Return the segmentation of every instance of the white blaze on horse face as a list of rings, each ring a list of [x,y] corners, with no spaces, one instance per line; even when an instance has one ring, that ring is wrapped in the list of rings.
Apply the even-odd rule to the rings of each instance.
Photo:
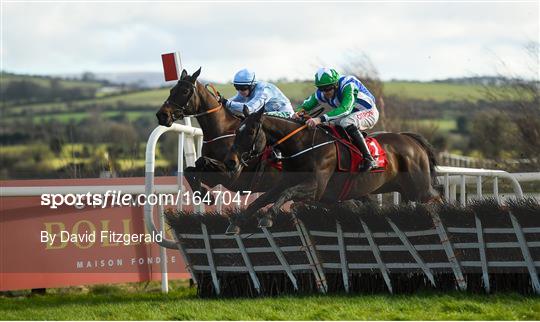
[[[244,123],[243,125],[241,125],[239,129],[239,133],[242,133],[243,129],[244,130],[246,126]]]

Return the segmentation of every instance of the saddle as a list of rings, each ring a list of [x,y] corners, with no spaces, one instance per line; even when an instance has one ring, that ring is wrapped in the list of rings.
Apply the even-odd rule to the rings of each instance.
[[[338,158],[337,167],[337,171],[342,172],[358,172],[358,166],[362,163],[363,159],[362,153],[359,150],[353,143],[349,135],[342,127],[330,125],[322,126],[326,131],[337,139],[335,143],[337,158]],[[374,137],[369,137],[366,132],[361,132],[364,136],[372,156],[377,161],[378,167],[370,172],[384,172],[388,162],[385,151],[380,144]]]

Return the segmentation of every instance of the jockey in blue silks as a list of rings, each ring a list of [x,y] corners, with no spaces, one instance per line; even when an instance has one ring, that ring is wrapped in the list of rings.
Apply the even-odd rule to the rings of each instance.
[[[233,82],[234,87],[238,91],[237,95],[227,100],[223,98],[221,102],[223,105],[233,111],[242,113],[245,104],[251,113],[253,113],[263,106],[265,106],[265,112],[276,115],[287,117],[294,113],[292,106],[288,98],[282,93],[280,89],[273,84],[262,81],[257,81],[255,73],[247,69],[242,69],[235,74]]]

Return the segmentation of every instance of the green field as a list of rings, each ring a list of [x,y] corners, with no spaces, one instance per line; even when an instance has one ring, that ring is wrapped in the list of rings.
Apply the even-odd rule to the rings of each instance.
[[[14,297],[0,296],[0,315],[2,320],[536,320],[540,319],[540,297],[524,296],[516,294],[476,295],[455,292],[449,293],[425,293],[406,295],[328,295],[282,296],[273,298],[245,299],[198,299],[194,288],[190,288],[183,282],[172,282],[172,291],[168,294],[161,294],[157,283],[152,283],[144,290],[144,284],[130,284],[122,286],[97,286],[86,289],[79,288],[48,290],[48,294],[34,296],[23,294]]]
[[[387,95],[392,95],[415,99],[432,100],[439,102],[446,101],[466,101],[475,102],[484,97],[485,88],[480,85],[453,84],[447,83],[423,82],[407,82],[395,81],[384,83],[384,93]]]
[[[53,77],[35,76],[11,74],[2,72],[0,79],[0,86],[4,86],[10,82],[17,81],[28,81],[39,85],[45,87],[49,87],[51,80],[55,78]],[[95,82],[75,80],[58,79],[61,86],[67,88],[81,87],[98,88],[102,86],[99,82]]]

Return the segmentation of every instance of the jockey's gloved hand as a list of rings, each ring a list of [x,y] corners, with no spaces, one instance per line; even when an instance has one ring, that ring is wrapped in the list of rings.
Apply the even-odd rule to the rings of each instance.
[[[300,112],[295,112],[291,117],[294,119],[299,120],[297,119],[302,119],[305,113],[304,111],[298,111]]]
[[[225,107],[227,107],[228,100],[222,97],[220,99],[220,103]]]
[[[219,102],[221,102],[224,98],[219,91],[216,91],[217,97],[216,97]]]

